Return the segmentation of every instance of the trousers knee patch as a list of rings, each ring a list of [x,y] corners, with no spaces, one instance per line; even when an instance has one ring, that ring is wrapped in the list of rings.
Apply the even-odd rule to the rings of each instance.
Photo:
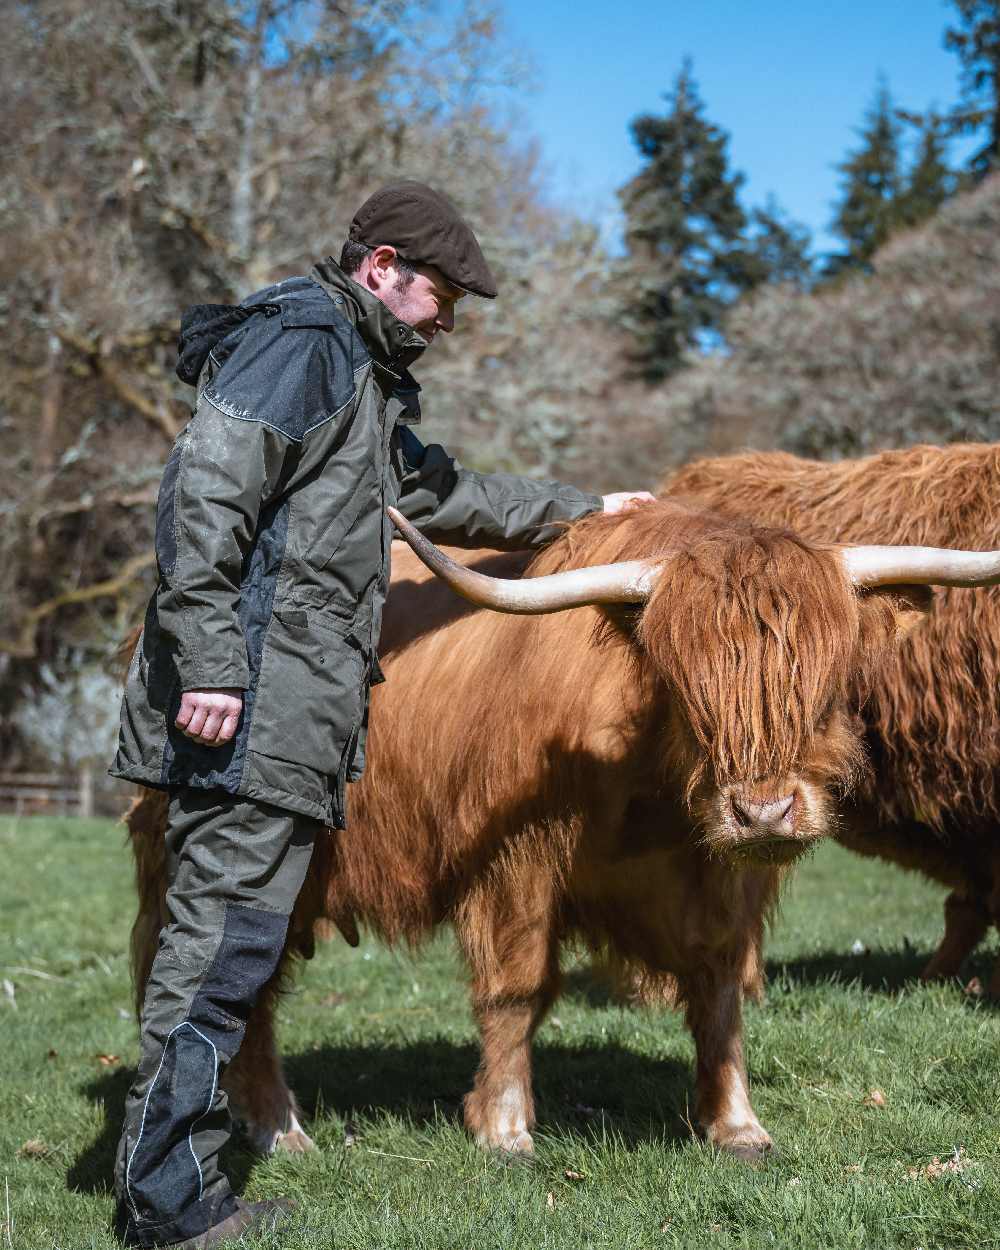
[[[288,916],[231,903],[226,908],[223,936],[214,958],[190,1007],[189,1017],[211,1040],[225,1056],[230,1057],[238,1050],[249,1015],[261,990],[274,973],[281,955],[288,927]]]

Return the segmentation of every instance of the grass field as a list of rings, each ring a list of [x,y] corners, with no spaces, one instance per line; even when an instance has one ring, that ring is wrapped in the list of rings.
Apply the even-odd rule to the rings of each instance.
[[[693,1047],[674,1013],[621,1008],[590,978],[584,958],[567,953],[567,992],[540,1033],[535,1049],[539,1121],[535,1165],[507,1166],[472,1147],[460,1127],[460,1102],[475,1066],[476,1050],[460,965],[446,933],[415,958],[365,942],[355,951],[338,942],[321,950],[282,1010],[283,1050],[320,1151],[308,1157],[255,1159],[236,1140],[227,1161],[234,1182],[252,1198],[282,1192],[299,1200],[294,1225],[283,1244],[304,1250],[641,1247],[1000,1247],[1000,1011],[965,997],[958,985],[924,988],[914,978],[941,931],[940,892],[921,881],[827,846],[797,873],[769,944],[770,986],[766,1004],[748,1011],[747,1044],[756,1108],[781,1152],[757,1168],[722,1158],[691,1138],[685,1123]],[[77,1250],[111,1246],[109,1179],[123,1100],[136,1050],[125,949],[133,908],[129,861],[120,829],[109,823],[1,818],[0,828],[0,976],[9,986],[0,999],[0,1249]],[[995,949],[983,949],[970,970],[984,976]]]

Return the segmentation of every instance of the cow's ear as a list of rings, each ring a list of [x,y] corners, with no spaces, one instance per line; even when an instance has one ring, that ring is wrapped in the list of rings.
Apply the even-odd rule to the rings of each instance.
[[[871,588],[862,593],[862,627],[871,649],[875,650],[898,643],[926,620],[934,604],[934,592],[931,587],[901,585]]]
[[[637,645],[639,624],[645,604],[619,603],[615,604],[603,604],[598,606],[599,620],[594,632],[596,642],[615,640]]]

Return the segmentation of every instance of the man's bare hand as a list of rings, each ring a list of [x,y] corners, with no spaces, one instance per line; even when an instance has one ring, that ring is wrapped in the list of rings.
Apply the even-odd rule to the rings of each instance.
[[[216,689],[192,690],[183,693],[179,712],[175,724],[185,735],[206,746],[222,746],[232,739],[236,731],[243,705],[242,691],[238,689]]]
[[[603,497],[604,512],[609,514],[622,512],[649,502],[654,502],[656,497],[648,491],[627,491],[609,494]]]

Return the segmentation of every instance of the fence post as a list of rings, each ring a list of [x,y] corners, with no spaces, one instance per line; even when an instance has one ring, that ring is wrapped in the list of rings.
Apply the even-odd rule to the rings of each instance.
[[[79,780],[78,803],[78,813],[80,817],[90,819],[94,817],[94,776],[92,768],[85,767],[80,770]]]

